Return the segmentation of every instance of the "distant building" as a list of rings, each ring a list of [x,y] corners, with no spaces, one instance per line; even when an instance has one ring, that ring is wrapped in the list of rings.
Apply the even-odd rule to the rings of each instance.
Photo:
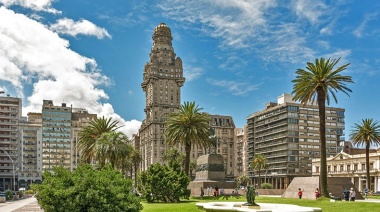
[[[248,175],[248,167],[247,162],[248,164],[247,157],[247,125],[245,125],[244,128],[235,128],[235,143],[234,141],[235,148],[234,153],[235,171],[234,176],[236,177],[246,175]]]
[[[12,191],[15,187],[14,181],[18,182],[17,181],[17,170],[21,162],[18,159],[20,144],[20,138],[19,121],[21,117],[22,111],[22,102],[20,98],[12,97],[8,96],[0,96],[0,190],[11,189]]]
[[[42,181],[42,124],[42,113],[28,113],[28,117],[24,117],[20,122],[20,137],[21,139],[20,146],[21,144],[19,158],[20,162],[20,166],[18,172],[18,178],[19,186],[26,188],[30,186],[30,184]]]
[[[349,154],[343,151],[332,157],[327,157],[327,167],[328,177],[350,177],[351,181],[359,191],[363,191],[366,186],[366,154],[362,151],[356,151],[359,149],[351,149],[354,151],[351,151],[359,154]],[[380,149],[376,150],[372,150],[370,154],[369,160],[370,172],[370,185],[369,189],[373,191],[380,191]],[[320,159],[314,159],[312,163],[312,176],[320,176]]]
[[[181,100],[181,88],[186,80],[183,76],[182,60],[178,57],[177,58],[172,45],[172,37],[170,28],[166,24],[162,23],[155,28],[152,38],[153,40],[153,45],[151,49],[150,60],[144,65],[143,82],[141,85],[146,97],[145,118],[143,121],[139,131],[140,141],[140,149],[142,156],[142,170],[146,170],[151,164],[157,163],[161,163],[163,155],[166,149],[164,134],[165,124],[169,114],[180,108]]]
[[[276,188],[286,188],[294,177],[305,176],[312,176],[311,160],[316,158],[320,158],[319,121],[318,105],[312,104],[308,104],[304,105],[293,101],[291,94],[282,94],[278,99],[277,103],[272,102],[267,104],[265,110],[254,113],[247,118],[248,130],[248,166],[256,154],[262,154],[268,160],[269,168],[261,171],[261,179],[258,179],[258,174],[250,170],[249,175],[255,182],[259,181],[264,182],[265,179]],[[341,148],[339,145],[341,141],[344,141],[344,114],[345,110],[342,108],[326,107],[326,148],[327,157],[335,156]]]
[[[46,170],[51,171],[54,166],[62,166],[72,171],[77,167],[79,160],[79,154],[77,146],[79,131],[92,120],[96,118],[97,114],[89,114],[86,109],[67,107],[66,103],[64,103],[60,106],[54,106],[53,101],[49,100],[43,100],[42,113],[42,168],[44,172]]]

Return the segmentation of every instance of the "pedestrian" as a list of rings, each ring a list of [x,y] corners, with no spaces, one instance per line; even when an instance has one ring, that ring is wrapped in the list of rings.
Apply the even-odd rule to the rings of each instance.
[[[204,195],[204,190],[202,186],[201,188],[200,191],[200,195],[202,199]]]
[[[315,192],[315,196],[316,200],[319,198],[320,194],[319,188],[316,188]]]
[[[207,189],[207,193],[209,197],[210,195],[210,187],[208,185]]]
[[[219,196],[219,189],[217,185],[215,187],[215,192],[216,196]]]
[[[345,201],[349,201],[350,193],[350,191],[347,187],[343,192],[344,197]]]
[[[212,186],[210,186],[210,190],[211,196],[213,194],[213,190]],[[214,193],[215,193],[215,192],[214,191]]]
[[[365,199],[369,200],[368,199],[368,195],[369,189],[367,187],[364,189]]]
[[[350,195],[350,201],[355,201],[356,193],[353,188],[351,188]]]
[[[298,193],[299,199],[302,199],[303,192],[300,187],[298,190]]]

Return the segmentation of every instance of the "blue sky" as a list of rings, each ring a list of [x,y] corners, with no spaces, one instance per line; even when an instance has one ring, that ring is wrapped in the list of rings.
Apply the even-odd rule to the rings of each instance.
[[[352,63],[343,74],[352,76],[354,84],[348,86],[353,90],[349,97],[342,93],[338,93],[338,103],[330,106],[346,108],[346,136],[354,124],[365,118],[380,120],[380,98],[376,95],[380,90],[380,2],[371,0],[354,1],[350,0],[323,1],[319,0],[196,0],[162,0],[154,1],[132,0],[128,1],[118,0],[101,1],[97,0],[56,1],[52,0],[0,0],[0,89],[11,95],[23,98],[23,112],[40,111],[43,99],[52,99],[57,106],[63,102],[88,109],[92,112],[115,118],[124,126],[123,130],[129,135],[136,132],[144,118],[145,96],[141,88],[143,68],[149,57],[154,27],[163,21],[172,29],[174,51],[183,61],[186,81],[182,89],[182,101],[194,101],[207,113],[232,116],[237,127],[243,127],[247,116],[263,109],[266,102],[276,102],[281,93],[291,93],[296,69],[305,68],[306,63],[320,57],[341,58],[341,64]]]

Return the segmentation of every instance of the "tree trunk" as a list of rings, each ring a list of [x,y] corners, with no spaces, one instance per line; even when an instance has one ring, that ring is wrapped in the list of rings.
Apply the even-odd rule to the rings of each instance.
[[[370,172],[369,168],[370,170],[369,157],[369,150],[370,144],[368,140],[366,143],[366,188],[369,189],[370,189]]]
[[[320,190],[323,196],[328,197],[329,197],[329,194],[327,184],[327,171],[326,150],[326,139],[325,130],[326,132],[325,126],[325,122],[326,118],[325,109],[326,94],[323,88],[318,88],[317,91],[317,99],[319,111],[320,124],[319,128],[320,140],[320,162],[321,160],[320,168],[321,172],[320,173]]]
[[[185,153],[186,151],[185,160],[185,172],[187,175],[187,176],[191,177],[189,173],[190,163],[190,156],[191,148],[191,144],[190,142],[186,142],[185,147]]]

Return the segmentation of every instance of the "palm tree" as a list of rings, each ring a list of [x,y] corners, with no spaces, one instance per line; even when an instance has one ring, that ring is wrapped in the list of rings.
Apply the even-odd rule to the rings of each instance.
[[[375,144],[376,146],[380,145],[380,125],[378,121],[374,121],[373,119],[363,119],[360,123],[356,123],[351,131],[350,137],[354,145],[365,145],[366,159],[366,186],[369,190],[370,188],[370,176],[369,155],[370,144]]]
[[[241,175],[243,176],[239,176],[237,179],[240,185],[244,186],[248,186],[247,185],[250,179],[249,178],[247,175]]]
[[[96,141],[96,146],[95,144],[96,151],[95,158],[102,168],[106,163],[110,163],[113,168],[117,168],[121,170],[125,171],[126,167],[126,163],[130,162],[130,158],[133,148],[131,144],[129,144],[129,139],[124,133],[120,132],[106,132],[101,135]]]
[[[209,145],[209,130],[210,128],[209,123],[210,119],[208,114],[200,112],[202,109],[195,105],[195,102],[185,102],[181,106],[178,111],[171,113],[166,123],[165,134],[166,139],[166,143],[170,146],[174,146],[179,143],[185,146],[185,172],[189,177],[190,157],[190,153],[192,145],[196,145],[200,146],[204,148]]]
[[[193,176],[192,171],[195,170],[197,165],[196,160],[191,160],[189,170],[190,168],[190,176]]]
[[[142,157],[140,151],[136,149],[134,149],[131,155],[131,159],[134,167],[135,183],[135,187],[137,187],[137,175],[139,164],[141,163],[142,159]],[[132,175],[131,176],[132,178]]]
[[[259,177],[258,178],[258,186],[260,189],[261,179],[261,170],[266,169],[268,165],[267,160],[262,154],[255,154],[255,155],[252,161],[251,160],[250,168],[255,171],[258,172]]]
[[[329,106],[330,102],[330,93],[337,104],[336,92],[341,91],[349,96],[348,92],[353,92],[346,85],[346,83],[353,83],[351,76],[343,76],[339,73],[345,70],[349,64],[342,65],[335,69],[334,66],[338,63],[340,59],[330,59],[319,58],[321,59],[316,59],[315,64],[308,62],[305,70],[299,68],[296,72],[297,76],[292,82],[294,82],[292,94],[294,94],[293,100],[298,101],[298,100],[305,105],[310,101],[313,103],[316,101],[318,105],[319,111],[320,127],[319,125],[320,142],[321,162],[320,183],[322,194],[327,198],[329,193],[327,187],[327,173],[326,152],[325,121],[326,117],[325,110],[325,101]]]
[[[95,154],[95,149],[96,141],[103,133],[110,132],[117,130],[119,127],[117,126],[118,122],[116,121],[112,121],[112,118],[107,118],[103,117],[96,119],[93,120],[79,132],[78,149],[81,154],[81,159],[90,163],[93,158],[94,158]]]

